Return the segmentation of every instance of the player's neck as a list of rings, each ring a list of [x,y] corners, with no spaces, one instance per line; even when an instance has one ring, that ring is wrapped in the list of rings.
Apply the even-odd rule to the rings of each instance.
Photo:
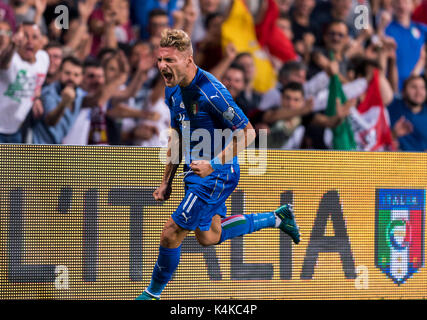
[[[194,64],[191,64],[188,71],[186,75],[180,83],[179,86],[182,87],[187,87],[192,82],[196,75],[198,67],[193,63]]]

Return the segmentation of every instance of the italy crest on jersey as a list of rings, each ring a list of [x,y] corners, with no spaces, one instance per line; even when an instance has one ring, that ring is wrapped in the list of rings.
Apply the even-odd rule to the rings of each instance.
[[[191,105],[191,112],[194,116],[195,115],[198,113],[199,109],[198,103],[196,102],[192,102]]]
[[[401,285],[422,267],[424,263],[424,226],[425,204],[425,191],[420,189],[377,189],[376,194],[376,219],[375,242],[375,258],[376,266],[398,285]]]

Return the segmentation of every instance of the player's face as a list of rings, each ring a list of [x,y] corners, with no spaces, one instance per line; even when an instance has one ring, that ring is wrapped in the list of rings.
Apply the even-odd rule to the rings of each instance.
[[[159,70],[165,82],[166,86],[173,87],[180,84],[187,74],[188,68],[191,63],[191,59],[189,55],[173,47],[160,47],[158,51],[157,64]]]

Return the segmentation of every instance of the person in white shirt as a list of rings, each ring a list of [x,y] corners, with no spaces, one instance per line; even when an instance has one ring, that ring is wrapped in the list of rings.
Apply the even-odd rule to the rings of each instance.
[[[22,134],[22,126],[35,101],[40,94],[42,86],[45,80],[49,64],[49,58],[47,53],[42,50],[42,35],[38,25],[32,22],[24,22],[13,36],[9,45],[0,52],[0,143],[22,143],[24,138]]]

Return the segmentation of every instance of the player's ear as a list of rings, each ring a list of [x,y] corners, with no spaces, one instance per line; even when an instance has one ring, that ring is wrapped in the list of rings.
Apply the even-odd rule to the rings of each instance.
[[[188,66],[189,65],[190,65],[194,63],[194,60],[193,55],[189,55],[187,59]]]

